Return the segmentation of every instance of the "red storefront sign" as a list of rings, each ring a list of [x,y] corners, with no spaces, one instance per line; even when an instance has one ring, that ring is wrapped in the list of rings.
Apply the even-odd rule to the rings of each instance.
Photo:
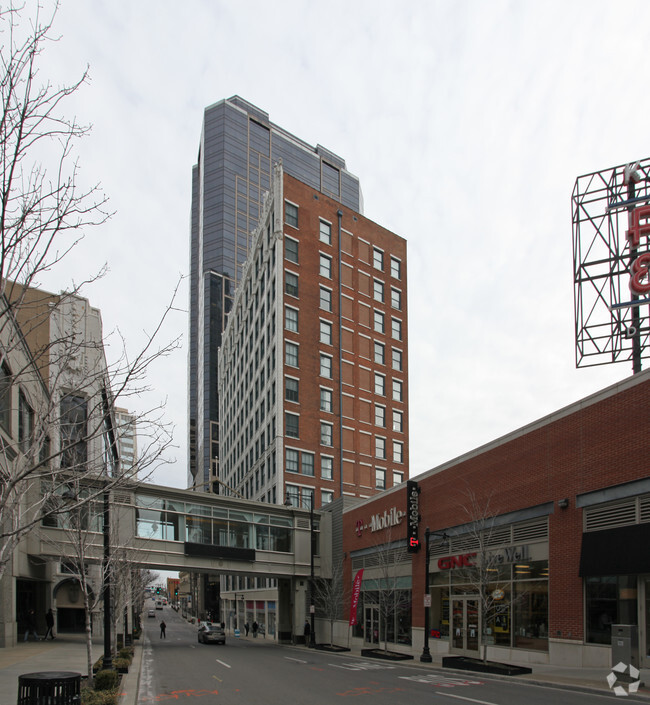
[[[364,569],[360,569],[357,573],[354,579],[351,598],[350,616],[349,625],[352,626],[357,624],[357,608],[360,595],[362,579]]]

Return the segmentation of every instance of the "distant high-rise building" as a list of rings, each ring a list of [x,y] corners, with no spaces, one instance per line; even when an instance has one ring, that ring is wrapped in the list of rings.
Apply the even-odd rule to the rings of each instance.
[[[236,96],[212,105],[205,110],[197,163],[193,168],[191,218],[189,361],[188,370],[188,485],[201,490],[219,492],[219,416],[217,355],[227,317],[242,276],[242,269],[250,250],[250,236],[258,223],[264,194],[270,190],[273,165],[281,161],[285,172],[335,201],[357,212],[362,210],[359,180],[347,171],[344,160],[321,146],[313,147],[270,122],[268,114]]]
[[[408,357],[406,241],[313,187],[287,175],[279,165],[274,171],[272,189],[264,205],[225,331],[219,358],[219,389],[221,432],[219,480],[245,498],[304,507],[320,507],[341,496],[365,497],[408,480]]]
[[[118,453],[120,460],[120,466],[122,471],[128,471],[130,476],[136,476],[137,454],[137,440],[136,417],[125,409],[121,408],[115,408],[115,426],[117,437]]]

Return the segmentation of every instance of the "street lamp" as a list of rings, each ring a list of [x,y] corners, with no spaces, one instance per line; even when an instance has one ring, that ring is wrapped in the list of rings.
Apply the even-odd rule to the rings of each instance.
[[[314,539],[315,541],[314,525],[313,506],[314,498],[312,494],[312,498],[310,504],[310,631],[309,648],[315,648],[315,617],[314,594]]]
[[[429,586],[430,554],[429,545],[431,535],[440,536],[443,540],[447,540],[447,533],[437,534],[433,532],[427,527],[425,531],[425,578],[424,601],[424,642],[423,651],[419,661],[431,664],[432,660],[429,648],[429,633],[430,629],[429,618],[429,612],[431,601]]]

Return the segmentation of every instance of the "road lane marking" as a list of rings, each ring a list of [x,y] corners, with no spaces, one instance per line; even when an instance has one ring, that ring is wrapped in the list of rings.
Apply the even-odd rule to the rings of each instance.
[[[480,705],[498,705],[491,702],[461,696],[452,694],[447,692],[436,692],[436,694],[447,697],[454,698],[470,702],[479,704]]]
[[[218,659],[217,658],[216,662],[227,668],[231,668],[232,667],[228,664]]]
[[[215,675],[212,676],[212,677],[220,682],[220,683],[223,682],[222,679],[219,678]]]
[[[305,660],[289,657],[285,657],[285,659],[297,662],[298,663],[307,663],[307,661]]]

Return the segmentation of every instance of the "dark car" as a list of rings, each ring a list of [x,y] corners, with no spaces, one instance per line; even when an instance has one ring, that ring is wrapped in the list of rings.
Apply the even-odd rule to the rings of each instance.
[[[222,629],[220,625],[209,623],[204,623],[199,627],[198,634],[198,643],[212,643],[225,644],[226,639],[224,630]]]

